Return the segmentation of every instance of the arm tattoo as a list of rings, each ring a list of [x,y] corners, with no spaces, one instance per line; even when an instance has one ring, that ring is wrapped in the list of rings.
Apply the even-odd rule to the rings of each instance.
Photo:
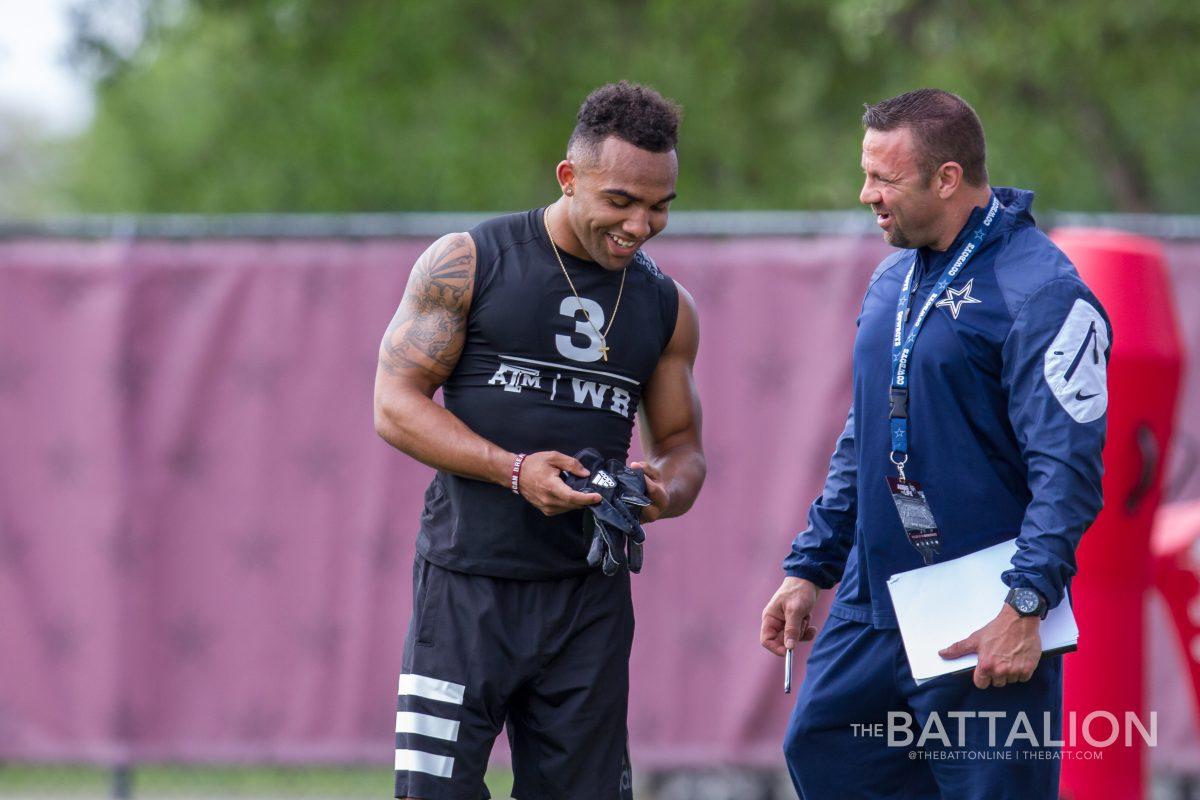
[[[464,346],[468,311],[475,276],[473,243],[468,234],[459,233],[444,237],[423,254],[414,267],[402,301],[384,336],[380,352],[379,366],[392,375],[415,368],[428,373],[441,381],[448,376],[456,364]]]

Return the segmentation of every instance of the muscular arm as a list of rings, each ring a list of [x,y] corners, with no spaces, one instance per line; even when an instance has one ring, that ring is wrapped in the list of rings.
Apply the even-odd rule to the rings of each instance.
[[[476,434],[442,406],[431,400],[436,390],[451,374],[463,349],[476,271],[474,242],[467,233],[453,233],[439,239],[419,258],[411,273],[402,301],[381,342],[373,402],[376,432],[388,443],[427,465],[456,474],[507,486],[513,455]]]
[[[647,456],[646,475],[651,479],[649,489],[654,505],[646,509],[643,515],[646,520],[682,515],[691,507],[704,481],[706,470],[701,438],[701,407],[693,376],[693,369],[699,345],[699,323],[694,301],[683,287],[679,286],[679,309],[674,332],[644,390],[640,412],[642,446]]]
[[[415,264],[399,307],[381,342],[375,385],[374,414],[376,431],[389,444],[427,465],[454,474],[509,487],[515,455],[478,435],[431,397],[452,373],[464,348],[469,307],[472,299],[476,272],[476,249],[470,235],[454,232],[436,241]],[[588,474],[575,458],[553,451],[541,451],[526,458],[520,474],[520,494],[547,516],[599,502],[599,495],[572,491],[560,478],[561,469],[581,475]]]

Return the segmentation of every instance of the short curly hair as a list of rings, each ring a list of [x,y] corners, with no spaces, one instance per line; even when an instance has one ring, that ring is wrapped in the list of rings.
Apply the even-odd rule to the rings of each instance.
[[[594,156],[605,137],[615,136],[639,148],[658,153],[667,152],[676,148],[681,109],[676,103],[665,98],[652,87],[622,82],[606,84],[590,93],[579,110],[577,122],[568,142],[568,153],[584,151]]]

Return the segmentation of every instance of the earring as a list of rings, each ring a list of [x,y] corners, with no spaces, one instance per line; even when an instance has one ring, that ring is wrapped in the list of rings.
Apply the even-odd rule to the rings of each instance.
[[[564,193],[568,196],[573,196],[573,188],[572,186],[568,186],[564,189]]]

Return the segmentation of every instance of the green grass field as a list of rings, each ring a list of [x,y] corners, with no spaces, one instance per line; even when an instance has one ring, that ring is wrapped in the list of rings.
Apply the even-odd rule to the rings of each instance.
[[[391,770],[354,767],[297,768],[270,766],[190,766],[149,764],[136,767],[132,774],[132,798],[269,798],[302,797],[341,798],[387,798],[392,794],[393,774]],[[108,798],[113,796],[113,771],[104,768],[82,765],[37,765],[0,763],[0,798]],[[511,771],[496,769],[489,771],[486,782],[495,800],[510,798],[512,780]]]

